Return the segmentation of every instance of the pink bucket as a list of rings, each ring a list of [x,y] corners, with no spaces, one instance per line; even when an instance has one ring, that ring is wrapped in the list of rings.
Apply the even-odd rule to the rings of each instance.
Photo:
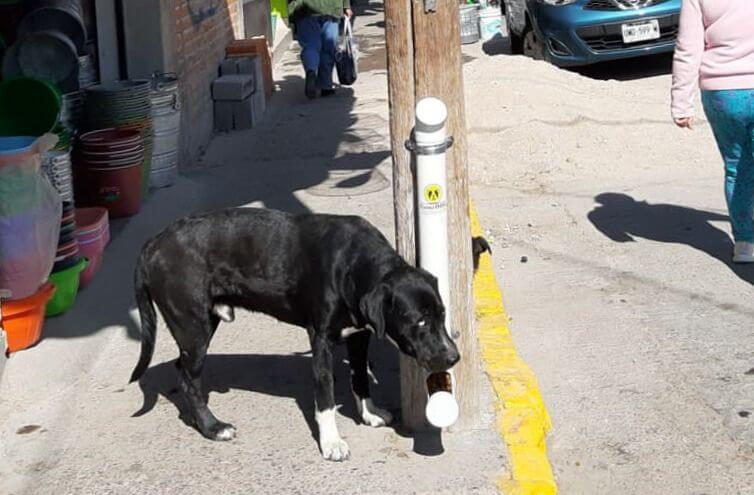
[[[108,215],[107,209],[103,208],[81,208],[76,210],[76,218],[77,224],[76,235],[79,245],[80,255],[88,258],[89,264],[81,274],[80,279],[80,286],[84,287],[89,284],[100,269],[105,248],[110,239]]]

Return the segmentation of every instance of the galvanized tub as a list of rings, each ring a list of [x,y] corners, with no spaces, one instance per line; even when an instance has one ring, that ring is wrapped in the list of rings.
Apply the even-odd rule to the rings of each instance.
[[[87,36],[86,29],[83,21],[82,10],[78,0],[24,0],[24,15],[18,28],[19,37],[40,31],[59,31],[71,40],[75,46],[78,54],[83,54]]]

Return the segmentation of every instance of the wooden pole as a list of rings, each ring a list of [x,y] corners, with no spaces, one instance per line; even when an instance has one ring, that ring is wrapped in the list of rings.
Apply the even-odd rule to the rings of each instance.
[[[468,161],[458,3],[454,0],[437,0],[435,12],[425,12],[425,0],[385,0],[386,34],[394,182],[394,194],[397,244],[399,252],[411,263],[416,263],[416,243],[414,209],[414,182],[410,159],[403,145],[413,127],[415,105],[422,97],[433,96],[442,100],[448,107],[448,132],[456,141],[447,154],[448,179],[450,280],[452,329],[460,333],[459,346],[463,360],[455,367],[460,417],[454,429],[461,430],[482,428],[484,413],[481,399],[482,373],[473,315],[471,233],[470,229],[467,162]],[[426,402],[424,375],[411,360],[401,357],[401,385],[402,415],[404,426],[415,432],[426,428],[424,409]]]
[[[388,62],[388,75],[391,141],[393,164],[393,182],[396,241],[397,250],[409,263],[416,264],[417,258],[416,253],[415,184],[413,157],[404,145],[414,125],[415,92],[414,77],[414,54],[411,3],[405,0],[385,0],[386,42]],[[423,373],[413,360],[401,354],[400,361],[402,420],[405,427],[412,431],[418,431],[425,428],[424,411],[426,400],[424,389],[420,386],[423,379]]]

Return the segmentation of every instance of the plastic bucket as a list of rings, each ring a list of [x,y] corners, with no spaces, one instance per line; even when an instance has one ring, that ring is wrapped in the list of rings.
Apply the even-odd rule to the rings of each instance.
[[[81,199],[82,204],[88,206],[97,206],[106,208],[112,218],[125,217],[135,215],[140,210],[142,197],[142,163],[137,163],[131,165],[120,167],[99,168],[79,167],[76,171],[76,197]]]
[[[55,87],[48,83],[40,80],[28,77],[17,77],[0,82],[0,136],[41,136],[51,131],[57,124],[62,105],[62,97]]]
[[[56,289],[52,283],[46,283],[33,295],[27,298],[19,300],[2,302],[2,327],[7,335],[8,352],[13,353],[31,347],[40,341],[45,315],[45,307],[55,293]]]
[[[89,261],[85,258],[81,258],[77,264],[65,270],[51,274],[49,279],[56,289],[54,296],[49,301],[46,306],[45,313],[48,317],[60,315],[71,309],[75,302],[79,287],[80,281],[80,274],[85,269]]]
[[[25,154],[31,152],[36,139],[35,137],[30,137],[20,136],[18,137],[0,137],[0,156],[11,156]]]
[[[85,287],[89,284],[100,269],[105,247],[104,237],[106,233],[100,232],[99,236],[84,241],[80,241],[80,253],[89,260],[88,266],[81,272],[80,279],[80,287]]]
[[[501,35],[502,18],[500,7],[489,7],[479,10],[479,28],[481,39],[487,41]]]
[[[480,38],[478,19],[478,5],[474,4],[475,5],[463,5],[459,7],[460,32],[461,42],[463,44],[468,44],[477,42]]]
[[[107,209],[99,207],[94,207],[92,208],[76,208],[75,212],[75,216],[77,228],[76,227],[77,236],[81,239],[86,240],[86,235],[92,233],[98,234],[100,232],[108,228],[108,213]]]

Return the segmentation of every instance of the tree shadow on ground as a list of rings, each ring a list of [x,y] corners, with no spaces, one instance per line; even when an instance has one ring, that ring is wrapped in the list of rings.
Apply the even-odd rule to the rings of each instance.
[[[737,264],[732,263],[733,243],[728,233],[714,226],[711,222],[730,221],[727,215],[670,204],[652,204],[645,201],[637,201],[628,195],[619,193],[604,193],[595,197],[595,201],[600,204],[588,214],[588,219],[605,236],[616,242],[635,242],[635,237],[659,242],[686,245],[704,253],[718,260],[725,265],[740,278],[750,284],[754,284],[754,266]]]

